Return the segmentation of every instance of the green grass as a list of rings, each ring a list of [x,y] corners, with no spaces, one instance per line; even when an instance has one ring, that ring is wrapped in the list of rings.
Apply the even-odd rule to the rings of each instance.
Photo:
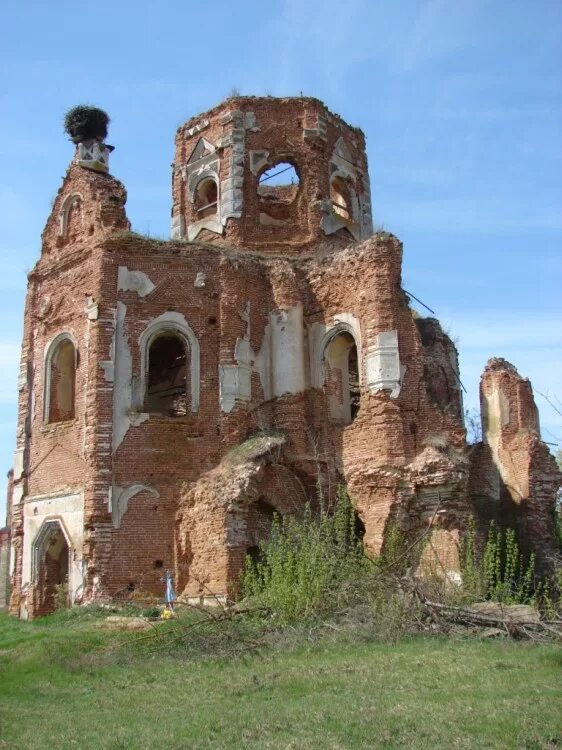
[[[501,642],[413,637],[395,646],[334,638],[307,647],[301,637],[290,647],[278,643],[246,656],[212,658],[201,655],[187,659],[185,651],[163,654],[144,648],[110,648],[133,634],[113,634],[91,628],[97,614],[63,614],[24,624],[0,615],[0,748],[283,748],[556,748],[562,744],[562,652],[557,647]]]

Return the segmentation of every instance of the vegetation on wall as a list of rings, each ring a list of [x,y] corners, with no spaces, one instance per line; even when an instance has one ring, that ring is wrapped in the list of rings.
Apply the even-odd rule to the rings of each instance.
[[[464,588],[475,597],[510,604],[529,603],[537,592],[537,582],[535,578],[535,553],[524,555],[520,548],[515,531],[511,529],[502,530],[492,521],[489,528],[483,554],[478,560],[475,548],[475,521],[471,517],[464,545],[462,574]]]

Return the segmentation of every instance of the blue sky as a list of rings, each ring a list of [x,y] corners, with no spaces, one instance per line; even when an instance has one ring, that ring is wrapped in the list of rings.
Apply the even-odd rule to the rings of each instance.
[[[543,393],[562,400],[562,3],[548,0],[394,0],[290,0],[196,3],[98,0],[95,5],[66,0],[22,1],[3,6],[0,45],[0,468],[10,468],[15,439],[16,383],[26,278],[40,251],[40,234],[73,150],[60,125],[65,110],[77,103],[92,103],[107,109],[112,119],[108,141],[116,146],[111,170],[128,187],[128,214],[136,231],[168,236],[170,207],[170,171],[175,130],[179,123],[222,100],[234,87],[244,94],[313,95],[366,132],[375,222],[404,241],[404,286],[432,307],[458,344],[468,407],[477,405],[478,378],[491,355],[507,357]],[[538,395],[544,440],[562,443],[562,418]]]

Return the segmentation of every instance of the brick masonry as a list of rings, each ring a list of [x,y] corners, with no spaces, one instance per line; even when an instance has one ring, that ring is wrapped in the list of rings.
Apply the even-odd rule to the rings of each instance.
[[[401,286],[402,245],[386,231],[373,234],[364,136],[316,100],[239,97],[227,101],[178,128],[172,182],[172,240],[164,242],[132,234],[125,212],[126,190],[116,178],[72,161],[42,236],[42,255],[29,277],[19,383],[19,410],[11,510],[12,612],[28,618],[48,611],[50,593],[66,569],[59,554],[68,554],[69,595],[72,602],[86,602],[140,590],[162,595],[164,570],[174,570],[179,594],[196,601],[235,594],[245,555],[266,534],[272,514],[299,512],[320,479],[327,498],[344,481],[365,528],[365,548],[374,555],[382,548],[390,522],[398,522],[413,539],[431,523],[433,530],[419,570],[436,564],[448,572],[459,571],[458,545],[471,513],[500,516],[514,481],[517,489],[509,505],[529,541],[541,547],[545,564],[554,542],[551,516],[559,475],[539,435],[531,387],[502,359],[490,362],[482,380],[485,444],[467,450],[456,349],[435,319],[417,319]],[[177,336],[185,356],[165,381],[177,390],[182,411],[156,410],[146,400],[155,339]],[[279,163],[293,164],[299,184],[260,187],[260,178]],[[61,392],[72,386],[75,407],[70,416]]]

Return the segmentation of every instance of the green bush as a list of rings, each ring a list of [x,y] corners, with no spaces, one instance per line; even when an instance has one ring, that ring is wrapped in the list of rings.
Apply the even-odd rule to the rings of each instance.
[[[285,624],[312,620],[320,614],[336,610],[349,594],[349,588],[355,586],[364,575],[368,564],[356,528],[356,517],[354,509],[344,488],[339,486],[335,506],[331,511],[324,510],[317,516],[308,504],[301,517],[287,516],[274,518],[270,538],[260,544],[260,559],[256,562],[248,556],[243,576],[243,595],[259,607],[263,607],[273,614],[278,622]]]
[[[520,549],[516,533],[513,529],[500,530],[493,520],[490,524],[486,542],[481,560],[477,560],[475,545],[475,521],[471,517],[467,534],[464,542],[462,572],[463,585],[467,594],[475,598],[488,599],[508,604],[533,603],[538,590],[538,583],[535,577],[535,555],[533,551],[526,557]]]

